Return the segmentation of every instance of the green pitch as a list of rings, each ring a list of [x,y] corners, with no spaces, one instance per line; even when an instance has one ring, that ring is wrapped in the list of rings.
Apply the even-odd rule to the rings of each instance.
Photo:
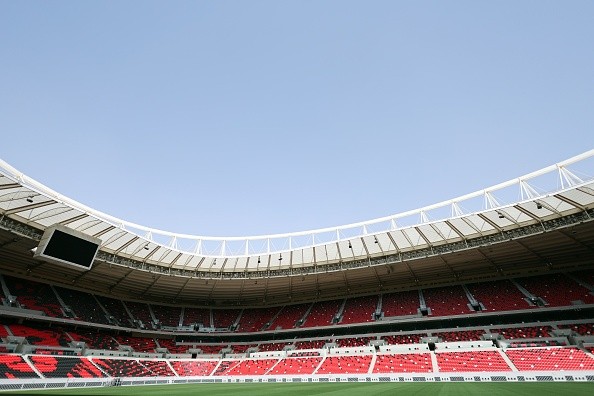
[[[99,395],[103,396],[116,395],[130,396],[137,395],[142,396],[197,395],[220,396],[234,395],[249,396],[298,396],[303,395],[354,396],[397,395],[437,395],[442,396],[485,395],[492,395],[503,396],[508,395],[535,396],[558,395],[568,396],[577,395],[594,395],[594,383],[578,383],[574,382],[556,383],[548,382],[526,383],[483,383],[308,383],[304,384],[290,383],[281,384],[273,383],[265,383],[195,384],[140,386],[112,387],[39,391],[8,392],[0,394],[8,394],[63,395],[67,396],[82,395]]]

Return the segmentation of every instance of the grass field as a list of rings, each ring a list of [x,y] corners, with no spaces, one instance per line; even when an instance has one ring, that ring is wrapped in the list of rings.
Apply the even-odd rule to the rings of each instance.
[[[512,395],[532,395],[536,396],[555,395],[569,396],[578,395],[594,395],[594,383],[561,382],[511,383],[500,382],[494,383],[473,383],[318,383],[296,384],[291,383],[281,384],[264,383],[250,384],[195,384],[113,387],[38,391],[6,392],[0,394],[53,395],[63,395],[67,396],[82,395],[102,395],[147,396],[192,395],[225,396],[229,395],[258,396],[328,395],[345,396],[355,395],[372,396],[380,395],[385,396],[398,394],[407,395],[437,395],[441,396],[486,395],[495,395],[499,396]]]

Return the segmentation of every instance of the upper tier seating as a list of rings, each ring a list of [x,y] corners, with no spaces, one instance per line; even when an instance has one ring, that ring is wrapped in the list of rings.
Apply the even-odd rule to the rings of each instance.
[[[0,378],[40,378],[33,369],[24,359],[21,355],[2,354],[0,357]]]
[[[183,325],[186,326],[197,324],[201,324],[206,327],[211,327],[210,313],[210,309],[206,308],[185,308],[184,310]]]
[[[179,325],[181,314],[181,307],[175,307],[159,305],[151,305],[152,310],[156,318],[162,326],[174,327],[178,327]]]
[[[402,344],[417,344],[421,342],[421,337],[427,337],[427,333],[421,333],[417,334],[401,334],[385,335],[380,338],[387,341],[387,343],[391,345]]]
[[[270,308],[253,308],[244,310],[240,320],[239,326],[237,330],[239,332],[256,332],[264,329],[265,325],[271,322],[273,318],[278,312],[281,309],[278,307],[272,307]]]
[[[471,341],[482,340],[481,336],[486,333],[482,330],[462,330],[458,331],[438,332],[432,333],[432,336],[440,337],[444,342]]]
[[[121,300],[100,296],[96,296],[100,303],[119,324],[124,327],[133,327],[131,321],[130,317],[126,311],[124,306]]]
[[[234,324],[238,317],[241,311],[240,309],[218,309],[214,310],[213,309],[214,328],[230,328]]]
[[[258,350],[262,352],[277,351],[281,351],[283,350],[285,346],[290,345],[289,343],[281,342],[279,343],[263,343],[258,346]]]
[[[347,299],[340,324],[363,323],[373,321],[373,315],[377,307],[378,299],[378,295],[370,296]]]
[[[290,357],[281,359],[279,363],[268,373],[271,375],[307,375],[312,374],[319,365],[322,360],[321,357]]]
[[[172,360],[170,362],[173,368],[179,376],[207,376],[211,375],[218,363],[218,360],[199,360],[185,361]]]
[[[423,373],[432,372],[433,370],[431,358],[429,353],[419,353],[415,354],[382,354],[378,355],[373,369],[373,373]]]
[[[316,302],[307,316],[305,323],[301,326],[307,328],[311,327],[326,326],[333,324],[333,320],[343,300],[332,300],[328,301]]]
[[[369,370],[372,358],[369,354],[364,356],[330,356],[326,358],[316,372],[316,374],[366,374]]]
[[[523,349],[509,349],[505,352],[519,371],[545,370],[557,371],[560,370],[594,370],[594,358],[581,350],[574,348],[553,347],[551,348]]]
[[[326,344],[327,343],[331,342],[331,340],[310,340],[306,341],[299,341],[295,343],[295,349],[319,349],[323,348]]]
[[[443,316],[464,314],[468,314],[475,311],[468,309],[469,300],[461,286],[451,286],[449,287],[444,287],[428,289],[423,289],[423,295],[425,299],[426,305],[431,311],[431,316]]]
[[[348,347],[367,346],[369,342],[369,341],[377,339],[376,337],[349,337],[351,338],[346,338],[336,339],[336,342],[339,347]]]
[[[517,281],[521,285],[534,295],[543,299],[547,302],[548,306],[567,306],[572,305],[572,301],[580,300],[587,304],[594,303],[594,295],[590,294],[590,291],[573,280],[563,274],[548,274],[527,278],[522,278]],[[559,290],[563,290],[563,293],[559,293]]]
[[[52,317],[64,317],[62,308],[55,294],[49,285],[19,278],[3,275],[6,284],[12,295],[16,296],[18,302],[22,308],[41,311],[46,315]]]
[[[575,324],[563,325],[559,325],[557,326],[561,329],[569,328],[580,335],[584,336],[593,335],[594,335],[594,323],[589,323],[585,324]]]
[[[101,378],[106,376],[101,371],[86,358],[82,357],[66,357],[44,356],[31,356],[30,360],[38,371],[46,378]]]
[[[153,321],[150,313],[148,304],[145,303],[131,302],[126,301],[125,304],[134,318],[140,320],[144,325],[146,329],[152,329],[153,327],[152,325]]]
[[[542,326],[536,327],[524,327],[508,328],[490,329],[491,333],[498,333],[507,339],[530,338],[551,337],[549,333],[551,330],[551,326]]]
[[[589,285],[589,286],[594,287],[594,269],[589,269],[587,270],[582,270],[571,273],[572,276],[581,280]]]
[[[498,351],[465,351],[463,352],[458,351],[454,352],[446,352],[436,353],[437,362],[440,372],[479,372],[502,371],[511,371],[511,369]]]
[[[486,311],[506,311],[532,308],[525,299],[526,297],[510,280],[499,280],[497,281],[484,282],[466,285],[469,290],[476,300],[484,305]]]
[[[274,320],[269,327],[269,330],[286,329],[290,329],[294,327],[296,322],[302,318],[311,304],[297,304],[295,305],[290,305],[284,306],[280,312]]]
[[[409,291],[384,294],[382,298],[382,310],[384,314],[384,317],[401,316],[418,315],[418,310],[420,306],[419,294],[417,290],[413,290]]]
[[[56,290],[66,305],[74,312],[78,319],[83,321],[104,324],[109,324],[104,311],[98,304],[93,295],[80,291],[59,287],[55,287]]]
[[[241,345],[237,344],[233,344],[231,347],[233,351],[233,353],[245,353],[249,348],[253,348],[257,347],[257,344],[243,344]]]

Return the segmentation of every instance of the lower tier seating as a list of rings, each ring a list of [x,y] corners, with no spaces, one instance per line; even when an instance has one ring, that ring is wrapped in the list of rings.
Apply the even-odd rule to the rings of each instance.
[[[508,350],[505,352],[519,371],[545,370],[594,370],[594,358],[583,351],[576,348],[537,348],[535,349],[518,349]]]
[[[105,376],[101,371],[86,358],[78,357],[66,357],[44,356],[31,356],[30,360],[38,371],[46,378],[100,378]]]
[[[368,373],[372,357],[368,355],[363,356],[331,356],[326,358],[316,372],[316,374],[350,374],[348,373],[363,374]]]
[[[436,353],[438,367],[440,372],[479,372],[502,371],[511,371],[511,367],[507,363],[498,351],[467,351],[465,352],[448,352]]]
[[[176,373],[180,376],[207,376],[211,375],[218,363],[218,360],[203,360],[181,361],[172,360],[170,362],[172,366]]]
[[[39,378],[39,377],[28,363],[24,359],[21,355],[12,355],[8,354],[6,355],[0,355],[0,378]]]
[[[421,353],[417,354],[396,354],[378,355],[373,369],[373,373],[425,373],[432,372],[433,370],[430,354],[426,353]]]
[[[308,358],[298,357],[296,358],[289,358],[281,359],[280,362],[267,374],[276,375],[301,375],[312,374],[319,365],[322,360],[322,357],[314,357]]]
[[[103,359],[93,358],[93,362],[103,371],[112,377],[149,377],[154,375],[145,367],[136,360],[132,359]]]

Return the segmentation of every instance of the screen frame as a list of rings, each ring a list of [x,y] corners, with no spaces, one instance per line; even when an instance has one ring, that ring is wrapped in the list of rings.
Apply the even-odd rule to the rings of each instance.
[[[94,263],[97,254],[101,245],[102,239],[88,235],[59,224],[56,224],[49,227],[45,230],[43,235],[34,254],[34,257],[45,261],[75,269],[87,271],[91,269]],[[97,246],[88,266],[81,265],[70,261],[64,260],[54,256],[45,254],[45,252],[53,236],[56,231],[57,231],[93,244]]]

